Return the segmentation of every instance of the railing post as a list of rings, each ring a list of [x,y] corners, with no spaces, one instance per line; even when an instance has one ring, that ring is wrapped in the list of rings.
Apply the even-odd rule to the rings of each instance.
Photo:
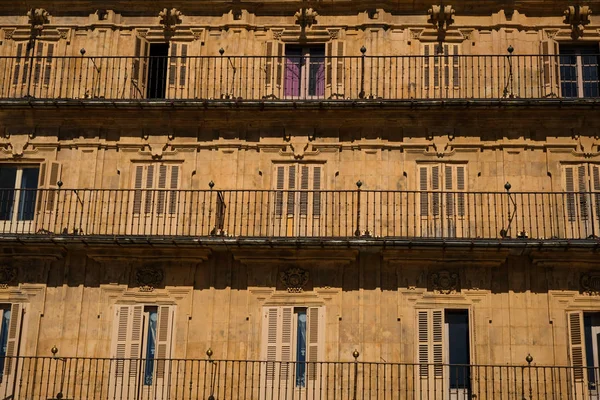
[[[208,361],[211,365],[210,389],[210,394],[207,399],[208,400],[215,400],[214,394],[215,374],[214,372],[215,362],[212,358],[213,352],[211,348],[209,348],[206,352],[207,358],[208,356]]]
[[[517,205],[510,193],[511,185],[508,181],[504,186],[505,189],[507,193],[509,199],[508,210],[508,218],[509,216],[508,224],[506,229],[502,228],[500,231],[500,234],[501,238],[508,238],[508,237],[513,219],[516,214]],[[510,203],[514,204],[513,205],[513,209],[511,212]]]
[[[358,370],[358,358],[360,354],[356,349],[355,349],[352,354],[354,358],[354,375],[353,396],[353,400],[357,400],[357,390]]]
[[[526,361],[528,364],[528,368],[527,366],[528,371],[529,389],[529,400],[531,400],[533,399],[532,395],[532,391],[531,372],[531,364],[533,360],[533,358],[529,353],[526,357]]]
[[[365,54],[367,50],[365,46],[362,46],[360,50],[362,54],[361,61],[361,89],[359,93],[359,98],[361,99],[365,98],[364,82],[365,76]]]
[[[356,182],[357,190],[357,214],[356,225],[356,229],[354,233],[355,236],[359,237],[361,236],[360,227],[360,212],[361,204],[360,206],[361,189],[362,183],[360,180]]]
[[[503,97],[506,98],[511,98],[511,99],[515,97],[513,91],[513,77],[512,54],[514,50],[514,49],[512,45],[509,45],[508,50],[507,48],[508,53],[507,58],[509,66],[509,74],[507,82],[503,91]],[[510,85],[510,95],[508,89]]]

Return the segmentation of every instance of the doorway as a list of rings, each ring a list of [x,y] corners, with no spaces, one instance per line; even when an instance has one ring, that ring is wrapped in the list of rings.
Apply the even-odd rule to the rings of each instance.
[[[149,47],[148,83],[147,88],[146,98],[151,99],[164,99],[166,94],[167,74],[168,65],[169,45],[168,43],[151,43]]]

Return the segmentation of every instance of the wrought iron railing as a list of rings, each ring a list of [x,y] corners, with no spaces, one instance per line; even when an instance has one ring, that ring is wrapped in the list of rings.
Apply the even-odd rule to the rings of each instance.
[[[320,101],[333,100],[488,99],[541,99],[554,98],[599,97],[599,55],[454,55],[445,53],[425,56],[392,56],[296,57],[232,56],[126,57],[64,56],[44,57],[32,55],[0,58],[0,99],[120,100],[150,100],[155,99],[201,101],[226,100],[316,100]]]
[[[600,377],[598,368],[521,365],[460,365],[351,362],[285,362],[173,359],[124,359],[57,357],[13,357],[1,359],[5,362],[0,384],[0,396],[4,399],[66,399],[123,400],[142,399],[271,400],[297,399],[326,400],[418,399],[423,400],[451,399],[462,400],[483,399],[514,400],[568,400],[597,398],[595,385]]]
[[[588,239],[600,236],[600,192],[432,192],[359,190],[300,190],[290,191],[268,190],[122,190],[98,189],[0,189],[0,233],[28,236],[97,236],[118,237],[131,236],[204,237],[213,236],[236,237],[314,237],[428,238],[487,239]]]

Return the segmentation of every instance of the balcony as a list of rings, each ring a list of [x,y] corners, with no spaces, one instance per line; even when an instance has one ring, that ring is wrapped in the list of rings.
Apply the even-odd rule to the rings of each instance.
[[[600,98],[598,68],[600,55],[452,55],[441,54],[425,56],[352,56],[344,57],[314,56],[310,58],[299,56],[257,57],[253,56],[151,57],[0,57],[0,101],[48,102],[52,104],[88,102],[177,102],[182,104],[219,102],[310,102],[323,104],[339,102],[358,102],[447,101],[534,100],[551,102],[557,99],[562,103]]]
[[[134,238],[190,238],[213,237],[236,238],[314,238],[427,239],[498,240],[513,239],[517,240],[594,239],[600,235],[600,192],[431,192],[360,190],[138,190],[80,189],[1,189],[0,194],[0,232],[3,237],[31,237],[40,238],[73,237]]]
[[[217,399],[222,400],[245,399],[309,399],[313,400],[404,399],[454,399],[459,400],[476,399],[596,399],[595,383],[600,375],[597,368],[523,365],[461,365],[349,362],[304,362],[244,361],[201,359],[128,359],[52,357],[7,357],[2,361],[6,368],[0,388],[1,398],[52,399]]]

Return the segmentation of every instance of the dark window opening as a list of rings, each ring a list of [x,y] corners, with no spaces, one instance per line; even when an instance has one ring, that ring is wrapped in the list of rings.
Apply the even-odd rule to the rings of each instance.
[[[563,97],[597,97],[600,95],[599,66],[599,53],[598,44],[591,46],[575,46],[563,45],[559,47],[560,55],[560,76],[561,92]]]
[[[0,220],[5,221],[29,221],[34,219],[35,208],[39,176],[39,167],[34,167],[0,166]]]
[[[584,313],[584,330],[585,342],[586,364],[587,369],[589,390],[597,391],[598,377],[598,371],[600,355],[600,313]]]
[[[470,390],[470,356],[469,319],[467,310],[445,310],[445,320],[448,338],[448,351],[449,375],[450,381],[449,383],[450,389],[455,389]]]
[[[151,43],[150,47],[148,69],[148,81],[146,97],[150,99],[164,99],[166,94],[169,45],[168,43]]]
[[[325,93],[325,45],[306,47],[295,45],[286,45],[285,50],[285,71],[284,92],[286,97],[300,98],[313,97],[322,97]]]

